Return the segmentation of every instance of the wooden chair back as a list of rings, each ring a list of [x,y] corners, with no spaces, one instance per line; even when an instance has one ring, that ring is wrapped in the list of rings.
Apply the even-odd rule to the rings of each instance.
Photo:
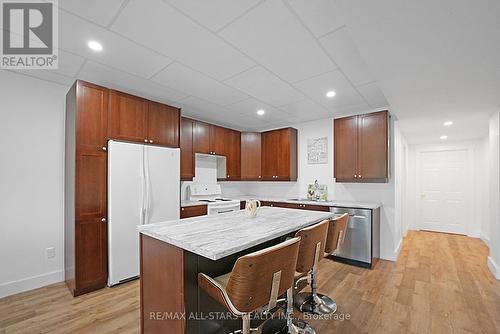
[[[305,273],[311,270],[316,263],[324,256],[325,248],[329,223],[328,219],[298,231],[295,236],[301,238],[300,242],[299,251],[297,262],[296,271],[300,273]]]
[[[335,250],[339,249],[342,245],[345,239],[349,217],[348,213],[344,213],[344,214],[338,217],[331,219],[329,226],[325,252],[330,255],[334,253]]]
[[[274,299],[283,294],[293,286],[296,265],[299,247],[300,238],[293,238],[274,246],[243,256],[237,260],[230,275],[226,289],[227,293],[232,304],[241,312],[252,312],[268,304],[272,300],[274,295]]]

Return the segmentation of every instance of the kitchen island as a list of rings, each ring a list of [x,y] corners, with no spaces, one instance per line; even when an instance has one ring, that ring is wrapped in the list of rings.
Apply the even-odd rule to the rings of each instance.
[[[280,208],[262,207],[255,218],[246,217],[244,211],[208,216],[196,217],[140,226],[141,288],[141,331],[146,334],[159,333],[173,333],[206,334],[217,333],[221,328],[232,330],[239,328],[240,322],[232,319],[222,319],[213,316],[216,311],[218,315],[227,314],[227,310],[212,299],[197,287],[197,274],[202,272],[214,277],[230,272],[237,259],[244,255],[279,243],[302,228],[332,217],[334,213]]]

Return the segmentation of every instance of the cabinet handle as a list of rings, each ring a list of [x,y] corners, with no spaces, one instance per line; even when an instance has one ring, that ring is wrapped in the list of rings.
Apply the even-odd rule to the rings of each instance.
[[[229,176],[231,175],[227,175],[227,178],[231,177]]]
[[[261,175],[259,175],[258,178],[261,178]]]
[[[181,207],[181,211],[184,211],[186,209],[182,208]]]
[[[153,143],[153,140],[149,140],[149,143]]]
[[[145,140],[143,141],[147,143],[148,141],[148,139],[143,139]]]
[[[107,147],[105,146],[103,146],[102,149],[103,151],[107,151]]]
[[[355,173],[354,178],[357,178],[357,175]]]
[[[362,176],[360,175],[357,176],[360,178],[362,178]]]
[[[106,222],[106,218],[101,218],[101,222]]]

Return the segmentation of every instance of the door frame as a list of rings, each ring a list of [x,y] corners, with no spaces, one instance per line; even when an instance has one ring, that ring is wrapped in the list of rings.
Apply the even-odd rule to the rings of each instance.
[[[473,236],[472,231],[471,223],[473,215],[476,211],[476,207],[474,199],[474,191],[475,193],[474,183],[475,179],[474,174],[474,164],[475,148],[473,143],[464,143],[460,144],[428,145],[420,146],[416,148],[416,192],[415,196],[416,206],[416,222],[415,226],[418,230],[422,230],[422,208],[420,196],[422,192],[421,186],[422,182],[422,153],[426,153],[452,151],[466,151],[466,164],[465,197],[464,201],[470,204],[471,208],[470,210],[465,210],[466,214],[463,235]]]

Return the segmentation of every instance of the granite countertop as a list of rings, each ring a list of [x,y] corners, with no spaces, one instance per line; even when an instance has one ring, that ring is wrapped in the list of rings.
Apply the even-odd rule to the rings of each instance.
[[[205,206],[208,204],[203,202],[198,201],[182,200],[181,203],[181,207],[198,206]]]
[[[277,197],[269,196],[264,196],[244,195],[242,196],[229,196],[231,199],[243,201],[251,199],[257,199],[261,201],[266,201],[287,203],[298,204],[307,204],[334,207],[360,208],[365,209],[376,209],[382,206],[380,203],[361,202],[345,201],[332,200],[326,201],[297,200],[290,200],[290,198]],[[181,203],[181,207],[185,207],[201,205],[206,205],[206,203],[202,203],[198,201],[183,200]]]
[[[217,260],[230,255],[295,231],[328,218],[334,217],[334,213],[270,207],[264,207],[259,210],[256,218],[247,218],[243,210],[223,214],[203,216],[138,226],[139,232],[196,254],[213,260]]]
[[[232,199],[243,201],[250,199],[257,199],[261,201],[266,201],[287,203],[296,204],[306,204],[333,207],[361,208],[366,209],[376,209],[382,206],[380,203],[357,202],[349,201],[345,201],[333,200],[325,201],[299,200],[291,200],[290,197],[286,198],[280,197],[264,196],[247,195],[243,196],[231,196]]]

